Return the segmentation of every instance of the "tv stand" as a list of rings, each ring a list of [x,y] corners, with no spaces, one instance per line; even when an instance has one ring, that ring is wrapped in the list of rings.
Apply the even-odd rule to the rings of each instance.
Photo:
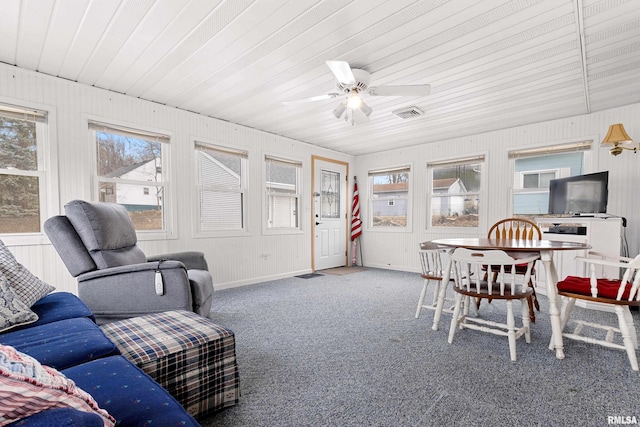
[[[620,255],[622,239],[622,217],[602,216],[542,217],[534,219],[543,233],[543,239],[549,240],[588,243],[591,247],[590,251],[613,255]],[[589,273],[585,264],[575,260],[575,256],[586,256],[588,251],[558,251],[553,255],[559,281],[570,275],[587,277]],[[616,267],[598,267],[597,276],[605,278],[620,278],[620,272]],[[546,289],[543,269],[537,268],[537,292],[544,294]]]

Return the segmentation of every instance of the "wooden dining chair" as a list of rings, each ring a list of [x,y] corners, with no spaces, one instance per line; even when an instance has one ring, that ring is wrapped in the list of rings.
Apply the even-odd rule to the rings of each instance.
[[[640,306],[640,254],[634,258],[614,256],[594,252],[590,252],[586,257],[576,257],[576,260],[586,263],[589,267],[589,277],[568,276],[557,284],[558,294],[564,297],[561,314],[562,337],[583,342],[626,351],[631,366],[634,371],[639,371],[636,353],[638,341],[630,306]],[[607,315],[603,313],[596,317],[597,321],[586,321],[572,318],[572,323],[576,325],[573,331],[565,332],[566,328],[577,300],[588,302],[583,307],[587,310],[603,310],[597,304],[606,305],[613,308],[618,321],[618,327],[599,323]],[[598,277],[599,266],[618,267],[624,271],[622,279],[607,279]],[[583,334],[589,330],[599,332],[605,335]]]
[[[454,280],[453,288],[456,293],[455,305],[448,338],[448,343],[452,343],[457,329],[471,329],[508,337],[510,356],[511,361],[516,361],[516,340],[524,335],[526,342],[530,343],[530,322],[528,314],[528,306],[524,301],[532,294],[532,290],[527,284],[530,277],[534,262],[538,259],[538,254],[527,253],[524,257],[515,259],[505,252],[500,250],[489,250],[483,251],[457,248],[451,256],[452,265],[451,270]],[[507,306],[507,318],[506,323],[497,322],[479,317],[469,317],[469,306],[471,301],[479,299],[504,300]],[[521,310],[522,326],[516,328],[513,306],[513,300],[520,300]],[[525,276],[525,282],[516,280],[517,266],[526,265]],[[483,266],[488,266],[489,271],[496,271],[496,274],[486,274]]]
[[[442,285],[443,275],[443,269],[446,265],[447,250],[430,242],[424,242],[420,244],[420,248],[418,252],[421,265],[421,276],[424,281],[415,315],[415,318],[419,318],[422,309],[426,309],[435,310],[436,308],[438,297]],[[428,288],[432,282],[434,285],[433,298],[431,303],[425,303],[425,299],[427,294]],[[444,312],[453,312],[449,309],[443,309]]]
[[[525,240],[542,240],[542,232],[536,223],[530,220],[523,218],[505,218],[493,224],[488,233],[487,237],[494,239]],[[535,273],[535,265],[528,283],[532,290],[532,295],[527,299],[529,310],[529,317],[531,322],[535,324],[535,310],[539,311],[540,308],[535,291],[534,281]],[[522,265],[517,268],[517,274],[523,276],[526,270],[526,265]],[[475,302],[479,305],[480,301]]]

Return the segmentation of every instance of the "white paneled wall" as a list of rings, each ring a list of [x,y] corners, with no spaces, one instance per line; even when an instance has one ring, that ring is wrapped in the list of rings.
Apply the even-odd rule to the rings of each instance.
[[[489,225],[501,218],[511,214],[509,192],[512,177],[507,154],[512,148],[589,139],[594,141],[586,173],[604,170],[609,170],[609,194],[608,213],[627,218],[626,236],[631,256],[640,253],[640,192],[637,187],[640,182],[640,154],[627,151],[616,157],[610,155],[607,148],[600,148],[599,144],[612,123],[623,123],[630,136],[640,142],[640,103],[581,116],[535,124],[386,152],[357,157],[354,171],[358,178],[361,201],[361,216],[364,222],[364,230],[362,240],[365,264],[375,267],[418,271],[419,266],[416,252],[420,242],[444,237],[485,236]],[[479,229],[447,229],[427,227],[427,161],[465,156],[484,153],[487,161],[483,170],[486,190],[481,199],[481,223]],[[367,199],[368,193],[366,182],[368,171],[387,167],[391,165],[412,164],[413,182],[411,191],[413,199],[412,232],[374,231],[369,227]]]
[[[149,254],[198,249],[205,253],[218,288],[249,284],[311,271],[311,156],[316,155],[350,163],[350,192],[354,175],[358,177],[361,212],[365,227],[361,240],[365,264],[369,266],[418,271],[416,250],[421,241],[450,236],[474,236],[486,234],[488,225],[509,214],[509,188],[511,177],[507,155],[508,149],[575,140],[594,139],[594,149],[589,171],[610,170],[609,212],[627,218],[626,234],[631,256],[640,252],[640,196],[635,184],[640,182],[640,154],[626,152],[616,158],[597,146],[611,124],[621,122],[632,137],[640,141],[640,104],[574,117],[353,158],[272,134],[102,90],[0,64],[0,102],[17,102],[50,111],[51,144],[57,151],[58,164],[50,166],[57,171],[59,194],[50,195],[54,203],[48,215],[58,214],[69,199],[91,199],[92,155],[93,146],[88,139],[86,121],[88,117],[168,133],[172,136],[171,147],[172,178],[176,185],[174,195],[177,239],[141,241],[142,249]],[[193,191],[193,138],[249,150],[249,204],[248,233],[242,237],[194,238],[194,224],[196,203]],[[427,226],[427,192],[426,165],[429,161],[483,153],[486,157],[485,172],[486,190],[481,199],[481,225],[479,229],[462,230],[434,229]],[[264,153],[304,160],[302,220],[303,233],[284,235],[262,235],[262,160]],[[410,231],[374,231],[368,228],[367,171],[408,164],[412,166],[412,209]],[[38,244],[9,244],[16,257],[36,274],[61,290],[76,291],[75,283],[47,240],[43,238]]]
[[[53,203],[47,216],[63,213],[63,205],[73,199],[91,199],[93,145],[89,140],[86,123],[88,118],[150,130],[157,130],[171,135],[171,165],[176,223],[176,239],[141,241],[140,245],[147,255],[186,250],[199,250],[205,253],[217,288],[248,284],[311,271],[311,156],[315,155],[350,163],[353,157],[334,152],[268,133],[99,89],[0,64],[0,102],[12,103],[44,109],[50,112],[51,146],[57,149],[57,163],[50,167],[58,170],[59,194],[50,195]],[[194,234],[196,211],[193,138],[247,150],[249,154],[248,191],[248,232],[240,237],[198,238]],[[304,166],[301,219],[303,233],[277,235],[263,235],[262,222],[262,160],[265,153],[303,161]],[[27,243],[5,236],[3,238],[19,261],[44,280],[62,290],[76,292],[75,282],[46,238],[36,239],[37,243]]]

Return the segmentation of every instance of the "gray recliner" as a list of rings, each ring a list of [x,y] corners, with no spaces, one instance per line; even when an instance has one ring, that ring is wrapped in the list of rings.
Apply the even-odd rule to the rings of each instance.
[[[99,324],[146,314],[178,309],[191,311],[206,317],[211,309],[213,294],[213,281],[203,254],[199,252],[183,252],[147,257],[138,246],[136,233],[132,222],[125,208],[119,204],[75,200],[65,205],[65,215],[54,216],[45,221],[44,230],[72,276],[78,279],[78,295],[92,311]]]

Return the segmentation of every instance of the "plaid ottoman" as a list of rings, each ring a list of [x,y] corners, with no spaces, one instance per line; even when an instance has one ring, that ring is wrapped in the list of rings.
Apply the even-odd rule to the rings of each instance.
[[[102,325],[101,329],[117,346],[123,355],[149,375],[179,401],[192,416],[197,416],[237,404],[239,398],[239,376],[235,350],[235,337],[232,331],[214,323],[210,320],[188,311],[169,311],[131,318]]]

